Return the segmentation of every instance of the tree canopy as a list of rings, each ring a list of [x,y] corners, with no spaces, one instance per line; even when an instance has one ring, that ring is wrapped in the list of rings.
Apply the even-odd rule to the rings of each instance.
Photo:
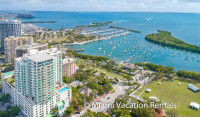
[[[6,94],[1,95],[0,100],[1,102],[5,103],[9,102],[10,98],[11,98],[10,94],[6,93]]]
[[[64,111],[65,115],[67,116],[73,113],[74,113],[74,108],[70,106],[66,108],[68,109]]]
[[[143,66],[144,66],[148,69],[153,71],[160,72],[168,74],[174,73],[174,68],[170,66],[165,67],[161,65],[157,65],[150,63],[136,63],[136,65]]]
[[[9,112],[11,116],[15,116],[18,115],[20,110],[18,106],[13,106]]]
[[[92,111],[88,109],[86,113],[80,117],[111,117],[109,115],[105,115],[105,114],[101,112],[97,112],[97,113]]]
[[[172,36],[170,32],[160,30],[159,29],[155,35],[155,33],[146,35],[145,39],[148,41],[150,41],[150,42],[164,46],[167,46],[173,48],[184,50],[193,52],[198,53],[200,54],[200,48],[199,46],[190,44],[183,41]]]
[[[200,80],[200,73],[198,73],[191,71],[178,71],[176,74],[180,77],[193,79],[198,80]]]

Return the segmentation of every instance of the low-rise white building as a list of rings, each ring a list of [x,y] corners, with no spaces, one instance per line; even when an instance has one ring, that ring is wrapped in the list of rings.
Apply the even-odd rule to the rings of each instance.
[[[199,104],[195,102],[191,102],[189,106],[191,108],[197,110],[200,108],[200,105]]]
[[[148,88],[147,90],[146,88],[146,92],[150,93],[151,91],[152,90]]]
[[[159,102],[159,99],[158,98],[154,96],[150,96],[149,99],[152,100]]]
[[[188,84],[188,88],[194,92],[198,92],[199,90],[200,89],[195,86],[191,84]]]

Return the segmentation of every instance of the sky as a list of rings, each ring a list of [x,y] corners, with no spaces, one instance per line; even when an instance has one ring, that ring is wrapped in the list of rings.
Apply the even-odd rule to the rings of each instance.
[[[120,12],[118,11],[125,12],[189,12],[200,13],[200,0],[0,0],[0,10],[17,10],[38,11],[84,11],[82,12],[87,11],[96,12],[100,11],[105,12],[105,11],[116,12]]]

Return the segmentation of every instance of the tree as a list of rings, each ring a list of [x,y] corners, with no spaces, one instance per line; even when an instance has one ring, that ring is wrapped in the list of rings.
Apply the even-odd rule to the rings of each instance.
[[[114,77],[114,79],[117,81],[115,82],[119,82],[118,78]]]
[[[83,70],[85,67],[85,65],[79,65],[79,69]]]
[[[97,113],[92,111],[88,109],[86,113],[83,113],[85,114],[80,117],[111,117],[109,115],[105,115],[105,114],[101,112],[97,112]]]
[[[54,116],[57,111],[58,111],[57,108],[54,108],[52,109]]]
[[[74,108],[70,106],[67,108],[68,109],[64,111],[66,117],[67,116],[68,116],[72,113],[74,113]]]
[[[90,95],[90,96],[86,98],[87,103],[88,102],[91,102],[93,99],[93,95]]]
[[[106,91],[108,92],[112,90],[113,88],[110,84],[106,84],[103,86]]]
[[[19,107],[17,106],[13,106],[10,111],[9,111],[11,116],[15,116],[19,114]]]
[[[6,93],[6,94],[1,95],[0,100],[1,102],[5,103],[9,102],[10,98],[11,98],[10,94]]]
[[[123,78],[127,80],[128,82],[132,80],[132,77],[128,75],[124,76]]]
[[[77,88],[73,87],[72,88],[72,92],[73,94],[78,92]]]
[[[0,117],[10,117],[9,114],[10,113],[6,110],[7,111],[0,111]]]
[[[107,75],[104,73],[100,73],[100,76],[105,77]]]
[[[8,72],[14,70],[14,65],[10,64],[12,65],[6,66],[6,68],[2,71],[4,72]]]
[[[73,80],[74,79],[66,76],[63,76],[63,82],[68,84],[72,82]]]

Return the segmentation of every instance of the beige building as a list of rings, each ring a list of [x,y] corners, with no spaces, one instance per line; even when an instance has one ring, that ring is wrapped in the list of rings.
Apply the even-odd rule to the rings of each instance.
[[[9,62],[13,59],[11,58],[15,58],[16,56],[16,54],[15,49],[20,46],[22,46],[28,44],[32,44],[33,42],[33,38],[31,37],[17,37],[11,36],[9,37],[4,39],[4,48],[5,58],[5,62]]]
[[[48,43],[31,43],[33,44],[23,45],[16,48],[16,57],[15,55],[16,58],[21,57],[25,54],[29,53],[28,52],[28,50],[35,49],[37,49],[39,51],[43,50],[47,50],[48,48]]]
[[[63,69],[63,76],[73,77],[71,76],[75,75],[76,71],[76,59],[69,58],[65,58],[64,60],[63,58],[63,67],[62,65]]]

